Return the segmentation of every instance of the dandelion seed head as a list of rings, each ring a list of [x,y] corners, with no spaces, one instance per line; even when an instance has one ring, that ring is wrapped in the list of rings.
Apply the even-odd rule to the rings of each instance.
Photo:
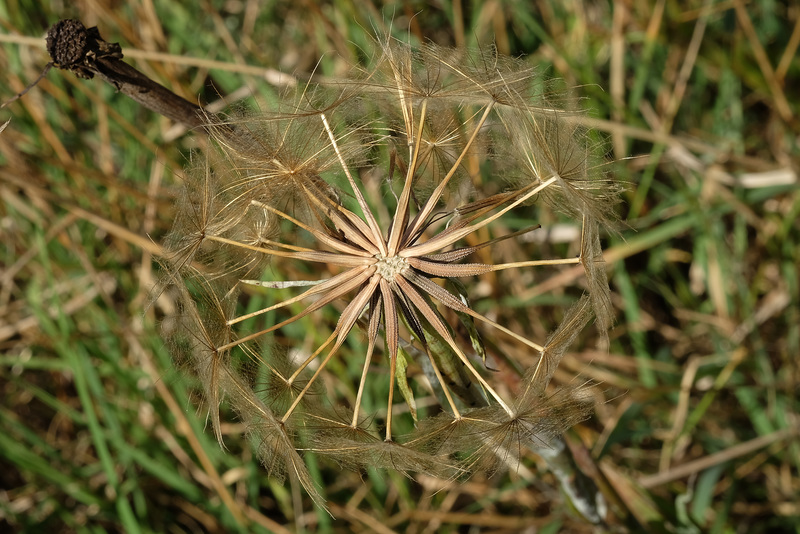
[[[599,330],[610,328],[612,308],[600,247],[599,227],[611,219],[616,187],[596,162],[595,153],[566,102],[541,73],[520,60],[501,57],[491,47],[477,52],[426,45],[417,48],[389,39],[379,42],[375,65],[333,83],[299,85],[272,109],[210,119],[215,141],[205,164],[197,166],[187,184],[169,246],[173,254],[170,281],[180,285],[191,316],[189,353],[213,409],[227,398],[245,424],[267,469],[277,476],[296,475],[312,495],[315,491],[302,461],[301,445],[346,467],[374,466],[454,477],[518,460],[526,447],[545,442],[588,416],[588,396],[579,389],[548,395],[556,367],[594,315]],[[501,287],[503,273],[572,265],[582,265],[589,287],[549,336],[531,340],[525,323],[536,315],[523,307],[513,313],[496,307],[482,313],[493,296],[511,290]],[[537,243],[520,238],[539,226],[545,204],[579,225],[579,256],[533,259]],[[416,429],[404,435],[396,405],[404,401],[416,418],[416,395],[429,394],[440,401],[443,411],[420,420]],[[522,351],[540,355],[531,368],[510,361],[519,372],[517,385],[496,384],[490,367]],[[359,375],[343,380],[332,361],[360,368]],[[267,291],[271,303],[253,311],[254,293]],[[366,335],[366,343],[359,352],[346,340]],[[326,377],[336,380],[332,395],[319,386]],[[408,385],[424,373],[422,388]],[[321,339],[296,332],[320,332]],[[217,414],[211,420],[220,436]]]

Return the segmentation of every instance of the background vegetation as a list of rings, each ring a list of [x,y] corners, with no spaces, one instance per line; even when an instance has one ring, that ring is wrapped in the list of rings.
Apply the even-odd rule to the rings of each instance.
[[[797,186],[800,77],[800,8],[789,2],[730,0],[710,2],[456,1],[406,2],[203,0],[190,9],[182,2],[78,0],[70,5],[17,0],[0,3],[2,101],[23,89],[45,66],[44,31],[59,18],[77,18],[123,48],[127,60],[175,92],[205,103],[269,94],[287,73],[319,72],[334,77],[365,57],[371,33],[391,31],[402,39],[468,46],[495,44],[500,52],[525,58],[575,87],[615,162],[610,170],[629,185],[620,213],[628,225],[604,241],[618,316],[608,353],[596,351],[589,339],[564,359],[555,380],[591,379],[600,383],[596,414],[568,438],[610,503],[609,524],[615,529],[679,532],[800,532],[800,444],[797,439],[800,336],[800,192]],[[155,277],[153,258],[170,224],[179,177],[200,137],[140,108],[99,81],[78,80],[70,73],[53,71],[35,89],[0,112],[0,124],[12,119],[0,139],[0,530],[38,532],[305,532],[582,532],[594,529],[569,512],[554,480],[534,455],[523,459],[524,470],[454,484],[381,472],[351,473],[323,463],[314,469],[336,519],[315,508],[297,489],[268,481],[234,423],[224,426],[227,451],[220,450],[193,402],[193,386],[173,363],[160,334],[173,311],[167,298],[145,310]],[[544,323],[558,310],[559,295],[580,282],[573,269],[537,279],[512,301],[495,302],[500,321],[518,303],[541,303]]]

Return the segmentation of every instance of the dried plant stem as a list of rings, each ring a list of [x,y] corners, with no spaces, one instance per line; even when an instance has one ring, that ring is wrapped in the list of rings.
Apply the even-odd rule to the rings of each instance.
[[[184,125],[188,128],[202,130],[207,126],[207,122],[203,117],[203,112],[199,105],[190,102],[157,83],[133,67],[118,59],[97,59],[98,68],[96,72],[103,80],[112,85],[119,91],[148,109]]]
[[[204,129],[207,125],[200,107],[179,96],[152,80],[141,72],[122,61],[123,54],[119,45],[115,43],[109,43],[102,39],[96,27],[86,29],[80,21],[68,19],[60,21],[51,27],[47,36],[47,48],[55,67],[72,71],[79,77],[90,78],[96,75],[136,102],[153,111],[183,124],[191,129]]]

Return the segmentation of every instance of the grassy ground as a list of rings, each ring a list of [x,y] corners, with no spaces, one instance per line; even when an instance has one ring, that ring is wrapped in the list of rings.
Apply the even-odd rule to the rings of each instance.
[[[78,1],[68,10],[21,0],[0,5],[0,68],[5,80],[0,98],[6,101],[37,76],[46,62],[43,32],[59,18],[77,18],[122,45],[127,59],[154,79],[192,100],[272,94],[277,73],[319,72],[335,77],[363,58],[372,34],[390,26],[399,38],[462,46],[495,44],[500,52],[523,57],[574,86],[614,161],[612,172],[629,186],[619,213],[628,224],[604,240],[617,317],[607,354],[584,342],[560,365],[556,382],[590,379],[600,383],[596,415],[568,436],[576,451],[590,452],[583,462],[610,502],[609,528],[675,532],[800,532],[800,444],[797,439],[800,373],[800,192],[797,188],[800,66],[800,8],[787,3],[746,1],[616,3],[535,1],[437,2],[310,2],[202,1],[192,10],[177,2]],[[12,120],[0,137],[0,467],[0,530],[36,532],[369,532],[588,532],[594,529],[567,510],[556,482],[534,455],[522,459],[534,479],[513,472],[456,484],[370,471],[360,476],[323,463],[311,465],[336,519],[314,507],[298,488],[269,481],[233,422],[223,427],[228,451],[220,449],[194,402],[194,385],[173,363],[160,334],[174,312],[167,298],[147,308],[156,273],[153,261],[169,228],[179,176],[200,139],[134,104],[97,80],[79,80],[67,72],[52,71],[35,89],[0,112],[0,124]],[[577,281],[573,270],[562,270],[527,287],[517,301],[551,307]],[[497,302],[501,319],[515,303]]]

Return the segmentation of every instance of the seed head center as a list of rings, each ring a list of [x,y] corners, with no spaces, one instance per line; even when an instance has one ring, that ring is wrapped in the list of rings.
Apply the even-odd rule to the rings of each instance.
[[[398,256],[385,256],[381,254],[378,254],[374,257],[378,260],[375,265],[378,273],[387,281],[392,281],[396,275],[400,274],[408,268],[408,264],[405,258]]]

